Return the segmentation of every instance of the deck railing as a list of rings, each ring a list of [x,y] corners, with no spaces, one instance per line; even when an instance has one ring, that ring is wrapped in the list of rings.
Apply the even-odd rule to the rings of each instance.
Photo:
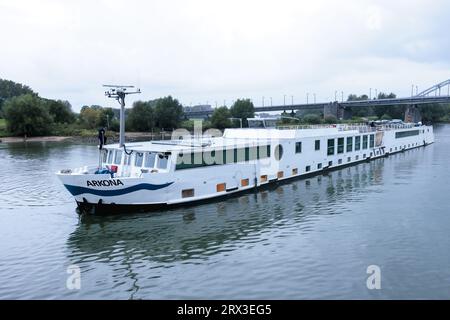
[[[404,124],[406,123],[396,124],[386,124],[371,126],[367,124],[359,123],[353,124],[335,124],[325,125],[321,124],[317,125],[292,125],[278,126],[277,129],[282,130],[294,130],[317,129],[325,129],[334,128],[340,131],[350,131],[355,130],[361,133],[380,131],[385,131],[401,129],[407,129],[415,127],[416,125],[412,123]]]

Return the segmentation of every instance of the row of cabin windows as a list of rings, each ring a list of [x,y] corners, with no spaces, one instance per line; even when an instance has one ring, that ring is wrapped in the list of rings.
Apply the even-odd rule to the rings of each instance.
[[[200,152],[183,154],[183,153],[178,154],[176,166],[176,170],[188,169],[208,166],[228,164],[236,163],[268,158],[270,157],[270,145],[266,145],[264,146],[250,147],[221,150],[213,150],[209,152]],[[281,146],[277,146],[276,151],[276,155],[280,160],[283,152]]]
[[[337,153],[340,154],[344,153],[344,148],[346,145],[346,152],[352,152],[354,146],[354,151],[359,151],[361,148],[361,136],[354,137],[347,137],[347,139],[345,142],[345,138],[337,138]],[[369,135],[362,135],[362,149],[374,148],[375,142],[375,136],[373,135],[367,136]],[[327,155],[335,155],[335,143],[336,139],[328,139],[327,146]]]
[[[311,166],[309,165],[305,167],[305,172],[310,172],[311,170]],[[318,163],[317,166],[317,170],[323,169],[322,168],[322,163]],[[333,161],[329,161],[328,163],[328,167],[332,167],[333,165]],[[339,165],[343,164],[343,159],[338,159],[338,163]],[[351,157],[347,157],[347,163],[349,163],[353,160],[352,159]],[[355,161],[358,161],[359,159],[359,155],[356,155],[355,157]],[[366,159],[368,155],[364,154],[363,154],[363,159]],[[371,158],[373,154],[373,153],[371,151],[370,156]],[[376,154],[379,155],[380,153],[379,154],[378,150]],[[392,148],[391,149],[392,151]]]
[[[161,153],[148,152],[144,153],[138,152],[135,153],[135,157],[134,166],[136,167],[153,168],[162,169],[166,169],[168,165],[168,155],[160,154]]]
[[[132,152],[135,156],[134,161],[134,167],[140,167],[151,168],[166,169],[168,164],[168,155],[151,152],[142,153],[138,152]],[[131,155],[126,154],[121,150],[110,150],[103,153],[103,163],[110,164],[119,165],[122,163],[122,159],[123,155],[125,156],[123,164],[126,165],[131,165]]]
[[[397,151],[402,149],[402,146],[398,147],[392,148],[390,148],[390,152]],[[411,145],[414,147],[415,145],[416,147],[419,146],[419,143],[416,143]],[[407,147],[405,144],[403,147],[403,149],[406,149]],[[409,143],[408,146],[408,147],[412,147],[411,146]]]

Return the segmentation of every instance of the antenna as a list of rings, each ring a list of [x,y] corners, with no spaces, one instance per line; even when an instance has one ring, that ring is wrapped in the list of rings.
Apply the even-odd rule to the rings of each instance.
[[[107,84],[102,86],[110,89],[105,92],[105,96],[115,99],[118,101],[121,107],[120,112],[120,128],[119,145],[120,147],[124,146],[125,142],[125,99],[126,95],[133,94],[137,94],[141,93],[139,88],[134,91],[127,91],[127,89],[131,89],[135,86],[121,85],[115,85]]]

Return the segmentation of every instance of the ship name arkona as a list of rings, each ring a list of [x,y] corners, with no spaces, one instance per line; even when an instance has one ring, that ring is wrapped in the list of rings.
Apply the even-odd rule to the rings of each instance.
[[[87,182],[87,186],[98,187],[105,187],[114,186],[125,185],[118,179],[112,179],[110,180],[88,180]]]

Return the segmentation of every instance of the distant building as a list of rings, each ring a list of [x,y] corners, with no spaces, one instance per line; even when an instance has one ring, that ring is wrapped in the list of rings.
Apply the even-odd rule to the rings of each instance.
[[[184,107],[184,112],[202,112],[213,111],[212,106],[210,105],[196,105],[194,106]]]

